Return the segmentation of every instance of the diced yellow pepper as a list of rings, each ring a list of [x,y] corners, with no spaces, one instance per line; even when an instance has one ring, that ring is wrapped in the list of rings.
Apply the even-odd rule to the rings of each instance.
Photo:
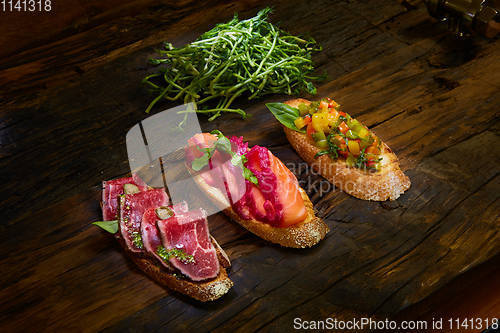
[[[326,113],[314,113],[312,119],[313,128],[317,131],[321,131],[323,132],[328,126],[328,119],[324,116],[328,116],[327,115]]]
[[[304,119],[301,117],[299,117],[294,120],[294,122],[295,126],[299,129],[301,129],[306,125]]]
[[[353,140],[349,140],[348,143],[348,148],[351,154],[355,155],[353,156],[358,156],[360,153],[360,147],[358,142]]]
[[[327,115],[328,125],[331,127],[335,127],[336,124],[339,117],[339,116],[338,112],[334,111],[333,112],[329,112]]]
[[[361,127],[358,132],[358,136],[363,139],[367,139],[369,134],[369,132],[365,127]]]

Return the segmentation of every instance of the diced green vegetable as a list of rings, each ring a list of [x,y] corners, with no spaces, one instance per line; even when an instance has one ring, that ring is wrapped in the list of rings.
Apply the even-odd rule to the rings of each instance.
[[[354,131],[354,132],[358,132],[364,127],[358,120],[354,119],[351,118],[347,123],[350,129]]]
[[[369,131],[363,126],[357,130],[355,130],[360,138],[363,139],[363,140],[368,138],[369,136]]]
[[[318,112],[319,104],[320,106],[320,101],[313,101],[315,102],[311,102],[310,106],[309,104],[310,112],[312,114]]]
[[[300,116],[304,116],[309,113],[310,113],[310,109],[309,106],[303,103],[300,103],[298,106],[298,111],[299,109]]]
[[[320,140],[316,142],[317,146],[320,148],[324,149],[328,148],[328,143],[326,139],[324,140]]]
[[[349,154],[346,160],[346,163],[348,167],[354,167],[356,163],[356,158],[351,154]]]
[[[345,136],[350,139],[357,139],[359,138],[357,134],[350,129],[345,133]]]
[[[316,132],[312,134],[312,138],[317,142],[321,141],[325,141],[326,140],[326,136],[325,136],[324,132],[320,131],[321,132]]]

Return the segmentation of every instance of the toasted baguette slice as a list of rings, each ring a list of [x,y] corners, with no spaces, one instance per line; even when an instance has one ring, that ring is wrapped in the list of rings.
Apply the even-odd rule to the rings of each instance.
[[[411,183],[409,178],[400,170],[398,159],[389,147],[384,143],[382,143],[381,162],[381,170],[377,172],[372,172],[361,170],[357,168],[348,168],[344,160],[332,160],[329,156],[325,155],[315,158],[315,156],[320,150],[307,138],[306,134],[298,132],[284,126],[285,133],[290,143],[300,156],[321,175],[332,183],[337,187],[349,194],[360,199],[378,201],[395,200],[410,187]],[[284,102],[293,107],[298,107],[300,103],[310,104],[310,101],[303,99],[295,99]]]
[[[218,276],[209,280],[196,282],[190,280],[178,273],[173,267],[169,269],[161,265],[156,259],[146,254],[139,254],[128,250],[123,240],[119,238],[120,243],[131,260],[145,273],[152,279],[159,284],[163,286],[203,302],[216,300],[228,292],[234,283],[229,279],[226,269],[230,267],[230,262],[227,256],[213,237],[211,237],[212,242],[216,250],[218,259],[220,264],[220,270]]]
[[[266,223],[258,221],[254,219],[248,220],[242,219],[231,207],[227,198],[218,188],[208,185],[200,175],[193,176],[193,178],[200,189],[207,194],[213,203],[222,210],[225,214],[251,232],[266,240],[280,245],[285,247],[300,248],[310,247],[316,244],[324,238],[329,229],[327,225],[320,218],[315,215],[312,203],[304,190],[299,188],[302,197],[307,211],[307,217],[303,222],[284,228],[274,227]]]

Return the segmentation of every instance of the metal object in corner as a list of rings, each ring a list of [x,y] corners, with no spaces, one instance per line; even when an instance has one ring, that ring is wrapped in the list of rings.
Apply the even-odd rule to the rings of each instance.
[[[449,29],[461,36],[475,32],[479,33],[489,38],[495,37],[500,30],[500,0],[425,0],[426,5],[429,12],[432,16],[443,21],[447,21]]]

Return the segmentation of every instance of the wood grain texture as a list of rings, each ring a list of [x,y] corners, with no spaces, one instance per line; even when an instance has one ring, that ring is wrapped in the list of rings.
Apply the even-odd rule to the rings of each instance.
[[[73,329],[79,331],[180,330],[289,331],[297,315],[304,319],[343,318],[365,315],[385,318],[425,298],[448,281],[499,253],[499,156],[500,64],[500,41],[480,39],[458,40],[429,18],[421,2],[379,1],[375,9],[372,1],[256,1],[210,1],[206,2],[184,1],[175,6],[166,2],[148,10],[150,2],[134,1],[134,15],[116,13],[77,32],[58,32],[58,38],[23,46],[17,54],[5,55],[0,62],[0,162],[2,230],[0,269],[0,331]],[[237,103],[253,116],[245,122],[232,115],[201,124],[205,130],[219,128],[228,135],[243,135],[251,144],[266,145],[294,171],[332,232],[318,246],[307,250],[283,249],[264,242],[221,215],[209,217],[212,233],[231,258],[234,287],[228,295],[214,304],[202,304],[169,292],[149,280],[126,259],[113,239],[88,223],[100,219],[99,199],[100,181],[128,173],[124,134],[137,122],[145,118],[144,110],[150,99],[139,80],[152,69],[146,63],[161,41],[167,40],[181,46],[218,22],[226,20],[236,11],[247,18],[269,3],[275,8],[272,20],[291,32],[312,35],[325,49],[315,58],[320,70],[328,73],[328,79],[319,86],[318,95],[333,97],[349,112],[369,126],[397,153],[402,167],[412,180],[412,188],[395,202],[362,202],[334,189],[306,169],[287,142],[280,126],[264,106],[265,102],[286,100],[287,96],[274,96],[250,103],[242,100]]]
[[[397,320],[426,320],[431,322],[433,318],[443,318],[446,323],[449,319],[464,318],[468,317],[472,314],[478,318],[493,318],[498,317],[500,306],[500,300],[498,296],[500,292],[500,286],[494,277],[500,275],[500,256],[498,255],[490,260],[460,275],[447,284],[445,288],[440,289],[424,300],[401,311],[397,316]],[[429,332],[458,332],[455,330],[448,328],[441,330],[429,330]],[[478,329],[473,331],[481,332],[485,329]]]

